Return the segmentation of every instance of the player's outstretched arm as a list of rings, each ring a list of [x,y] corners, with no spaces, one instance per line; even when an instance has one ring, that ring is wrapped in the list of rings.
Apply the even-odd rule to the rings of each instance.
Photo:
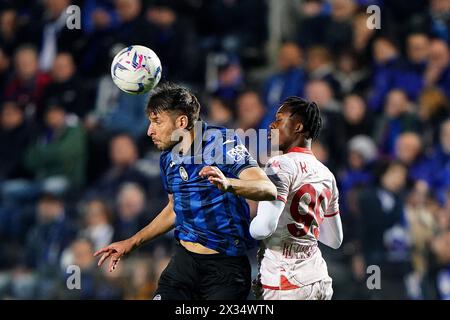
[[[319,241],[328,246],[334,249],[338,249],[342,243],[343,239],[343,232],[341,219],[339,213],[331,217],[325,217],[322,223],[319,228],[320,232]]]
[[[208,178],[209,181],[215,185],[221,190],[225,192],[230,192],[248,199],[256,201],[268,201],[275,200],[277,195],[277,190],[275,186],[266,175],[263,170],[258,167],[253,167],[245,169],[239,174],[239,179],[229,178],[225,177],[219,168],[212,166],[206,166],[199,172],[200,176]]]
[[[169,202],[167,205],[150,224],[145,227],[130,238],[125,240],[113,243],[108,246],[101,249],[94,253],[94,257],[102,254],[97,266],[101,266],[110,257],[109,270],[111,273],[115,268],[122,257],[129,253],[134,249],[138,247],[145,242],[153,239],[167,232],[172,229],[175,223],[175,213],[173,209],[173,199],[172,195],[169,195]]]

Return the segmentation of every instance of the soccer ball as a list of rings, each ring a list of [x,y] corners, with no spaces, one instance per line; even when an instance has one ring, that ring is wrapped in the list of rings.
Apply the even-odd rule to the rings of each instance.
[[[140,94],[145,93],[154,88],[155,88],[159,81],[160,81],[162,69],[160,60],[154,51],[146,47],[139,45],[132,45],[121,50],[114,58],[111,67],[111,72],[112,80],[118,88],[127,93],[132,94]]]

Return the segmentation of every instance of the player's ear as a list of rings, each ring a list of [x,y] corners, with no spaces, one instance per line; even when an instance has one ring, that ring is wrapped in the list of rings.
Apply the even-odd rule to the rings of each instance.
[[[304,128],[302,123],[300,122],[298,122],[295,127],[294,132],[295,133],[301,133],[303,132],[303,128]]]
[[[186,115],[182,115],[178,117],[177,118],[175,123],[177,128],[183,129],[187,128],[188,124],[188,117]]]

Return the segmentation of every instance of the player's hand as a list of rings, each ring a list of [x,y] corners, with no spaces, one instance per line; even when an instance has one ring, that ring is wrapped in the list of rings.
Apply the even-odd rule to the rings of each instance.
[[[232,190],[231,189],[231,184],[230,180],[226,177],[224,175],[220,169],[214,166],[205,166],[200,170],[199,174],[201,177],[206,178],[213,184],[222,191],[224,192]]]
[[[113,243],[108,246],[101,249],[94,253],[94,256],[99,256],[97,255],[103,254],[98,262],[98,266],[102,266],[103,263],[110,257],[109,267],[108,268],[110,273],[115,269],[121,258],[127,254],[132,251],[135,246],[134,242],[130,238],[125,240]]]

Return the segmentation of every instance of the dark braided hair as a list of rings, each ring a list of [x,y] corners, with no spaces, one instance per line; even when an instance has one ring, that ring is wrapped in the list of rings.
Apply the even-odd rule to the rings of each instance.
[[[296,115],[300,116],[303,126],[303,133],[306,133],[306,138],[309,139],[316,140],[319,136],[322,125],[322,121],[319,108],[315,102],[311,102],[305,99],[296,96],[292,96],[285,99],[282,105],[288,108],[291,113],[291,117]]]

